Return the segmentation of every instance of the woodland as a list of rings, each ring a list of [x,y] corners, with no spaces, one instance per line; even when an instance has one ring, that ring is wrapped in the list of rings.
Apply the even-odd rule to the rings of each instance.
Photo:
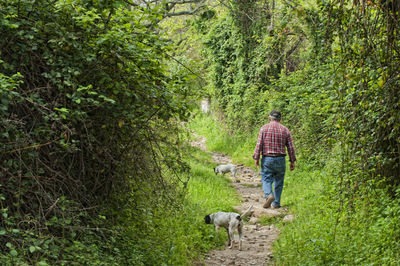
[[[0,264],[5,265],[193,265],[203,254],[217,245],[211,229],[203,224],[202,216],[207,210],[206,199],[195,199],[192,190],[198,171],[193,162],[202,163],[188,143],[191,137],[186,126],[199,118],[199,101],[205,98],[211,101],[211,116],[231,144],[227,148],[248,159],[244,163],[250,166],[257,133],[273,108],[281,109],[285,126],[291,130],[299,160],[297,171],[305,176],[298,183],[321,184],[317,190],[306,189],[297,196],[306,200],[299,207],[299,219],[283,228],[274,249],[275,263],[281,265],[398,265],[400,261],[400,58],[400,0],[39,0],[0,0]]]

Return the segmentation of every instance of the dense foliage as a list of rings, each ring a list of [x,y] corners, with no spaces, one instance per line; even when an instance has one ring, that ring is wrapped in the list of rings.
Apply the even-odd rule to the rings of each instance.
[[[393,226],[398,220],[396,216],[400,209],[397,199],[400,179],[399,120],[399,25],[398,20],[400,1],[322,1],[231,1],[210,20],[197,20],[199,32],[204,35],[206,62],[210,80],[209,91],[217,116],[222,119],[228,132],[240,140],[244,136],[255,138],[254,132],[264,123],[269,111],[274,108],[282,109],[284,122],[293,133],[301,165],[307,164],[315,169],[323,170],[327,177],[323,178],[317,174],[315,179],[324,182],[323,189],[316,194],[303,192],[311,198],[317,197],[319,208],[311,207],[316,212],[314,217],[302,220],[308,227],[295,236],[288,230],[287,238],[283,235],[278,246],[279,262],[286,264],[296,263],[311,264],[330,263],[334,264],[371,263],[394,263],[399,257],[399,229]],[[355,248],[364,244],[363,250]],[[325,215],[333,217],[327,221]],[[299,246],[305,247],[299,252]]]
[[[165,64],[170,47],[157,33],[156,21],[163,15],[159,7],[145,8],[130,6],[124,1],[82,1],[78,0],[52,1],[0,1],[0,125],[1,129],[0,154],[0,202],[2,217],[0,221],[0,261],[11,264],[59,263],[94,264],[138,264],[190,259],[185,242],[176,240],[187,234],[186,229],[193,222],[185,221],[176,225],[169,217],[175,214],[177,221],[187,215],[182,209],[182,188],[188,184],[187,165],[181,159],[178,119],[185,119],[188,109],[186,88],[182,81],[188,79],[184,71],[169,73]]]

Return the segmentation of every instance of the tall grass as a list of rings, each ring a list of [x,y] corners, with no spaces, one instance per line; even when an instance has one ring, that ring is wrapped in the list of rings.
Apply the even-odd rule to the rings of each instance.
[[[233,162],[236,163],[242,163],[248,166],[253,166],[254,162],[252,157],[257,139],[258,128],[251,134],[244,133],[241,135],[234,135],[224,129],[220,123],[211,116],[204,114],[197,114],[191,121],[188,126],[191,129],[207,138],[206,144],[208,149],[211,151],[223,153],[230,155]]]
[[[304,197],[298,197],[298,201],[291,206],[291,211],[295,211],[296,217],[294,222],[281,227],[281,234],[275,245],[275,256],[278,265],[400,265],[400,231],[398,226],[400,221],[400,199],[391,199],[385,191],[376,187],[368,191],[359,191],[353,200],[344,199],[332,192],[336,191],[333,180],[326,179],[325,173],[317,171],[306,177],[303,172],[296,176],[297,182],[302,183],[304,179],[314,179],[325,180],[322,187],[312,190],[307,189],[303,191]]]
[[[191,177],[188,188],[188,197],[187,197],[191,204],[198,205],[207,212],[212,212],[220,210],[232,210],[232,206],[237,205],[240,199],[235,189],[233,188],[229,179],[223,176],[214,174],[213,169],[217,164],[212,161],[211,154],[207,153],[195,148],[191,148],[191,152],[192,158],[190,159],[191,173]]]

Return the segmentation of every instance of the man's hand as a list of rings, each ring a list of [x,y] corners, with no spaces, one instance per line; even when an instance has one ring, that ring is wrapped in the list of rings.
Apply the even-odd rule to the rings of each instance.
[[[295,166],[294,162],[290,162],[290,169],[292,172],[295,168]]]
[[[259,160],[255,160],[255,165],[258,169],[259,165]]]

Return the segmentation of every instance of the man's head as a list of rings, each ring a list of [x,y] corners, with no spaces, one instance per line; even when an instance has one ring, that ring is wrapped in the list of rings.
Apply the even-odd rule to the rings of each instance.
[[[271,111],[269,116],[271,120],[278,121],[282,120],[281,119],[281,112],[279,110],[275,109]]]

